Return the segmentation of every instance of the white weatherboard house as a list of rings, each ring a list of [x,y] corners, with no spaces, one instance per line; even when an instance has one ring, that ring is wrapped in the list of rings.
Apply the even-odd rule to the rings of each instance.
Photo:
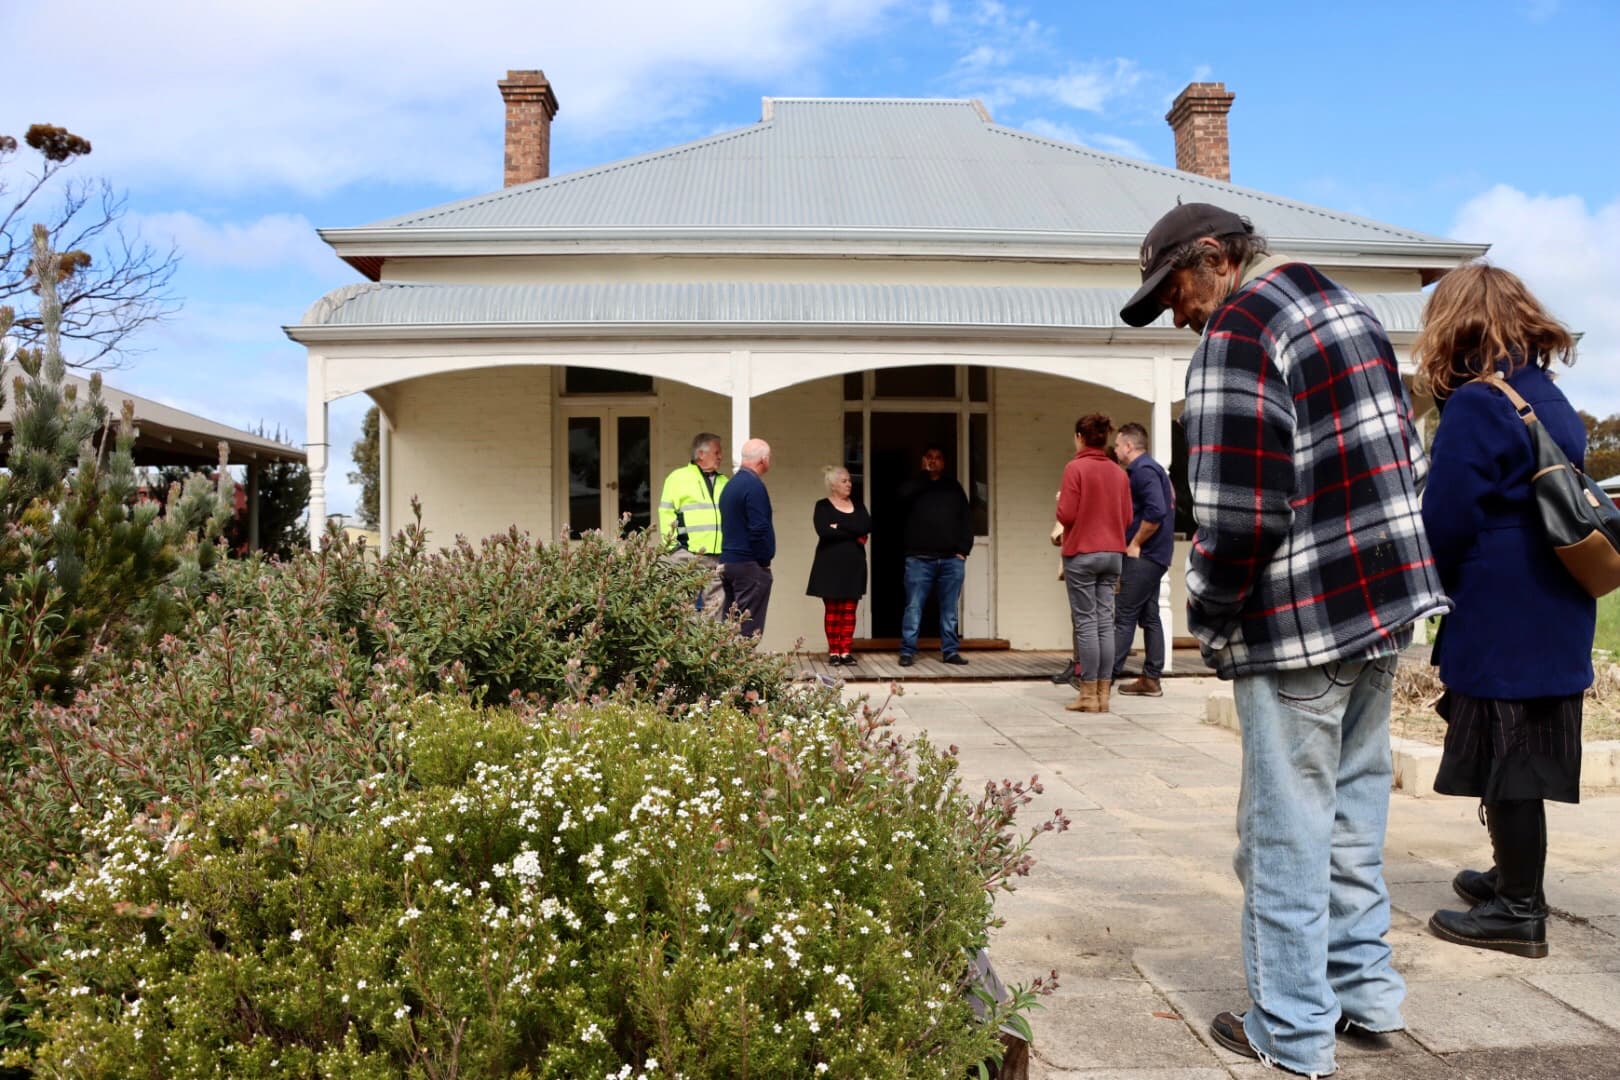
[[[647,526],[665,472],[685,462],[694,433],[720,432],[731,455],[749,435],[768,439],[776,454],[768,479],[780,542],[765,647],[821,646],[821,602],[803,595],[815,540],[810,520],[824,464],[846,463],[875,518],[872,591],[861,607],[861,637],[895,638],[902,604],[893,496],[929,441],[944,443],[972,499],[978,536],[963,598],[964,637],[1003,640],[1018,649],[1068,648],[1069,616],[1047,532],[1076,417],[1095,410],[1149,427],[1154,455],[1180,472],[1175,423],[1194,337],[1167,324],[1129,329],[1116,312],[1139,281],[1138,248],[1146,229],[1178,200],[1214,202],[1250,217],[1280,251],[1312,262],[1366,298],[1388,327],[1403,364],[1421,312],[1421,286],[1485,250],[1224,183],[1228,95],[1219,84],[1193,84],[1172,109],[1183,170],[1165,168],[999,126],[977,101],[766,98],[760,122],[694,142],[566,175],[545,176],[555,98],[540,72],[511,72],[506,82],[509,182],[504,190],[360,227],[323,230],[321,236],[368,280],[327,294],[287,334],[307,347],[313,521],[324,518],[328,402],[363,392],[381,406],[381,515],[384,534],[403,525],[417,496],[426,528],[440,543],[517,527],[545,539],[618,521]],[[1166,577],[1167,622],[1183,633],[1180,571]]]

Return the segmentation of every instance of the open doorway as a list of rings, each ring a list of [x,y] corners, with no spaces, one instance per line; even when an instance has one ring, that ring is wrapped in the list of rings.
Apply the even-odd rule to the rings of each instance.
[[[868,457],[870,510],[874,521],[871,542],[871,637],[882,639],[899,637],[904,606],[904,518],[899,496],[901,487],[920,473],[922,452],[932,443],[945,449],[948,473],[960,481],[964,470],[958,458],[958,412],[910,411],[883,412],[874,410],[870,415]],[[938,604],[931,596],[924,609],[920,637],[938,638]]]

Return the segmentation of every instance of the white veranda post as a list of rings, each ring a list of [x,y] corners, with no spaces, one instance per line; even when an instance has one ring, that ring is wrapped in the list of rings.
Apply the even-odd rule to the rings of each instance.
[[[1169,469],[1173,453],[1171,408],[1174,395],[1174,365],[1171,356],[1161,355],[1154,359],[1154,394],[1152,406],[1152,456],[1163,468]],[[1173,666],[1173,630],[1170,573],[1179,572],[1173,567],[1161,580],[1158,601],[1164,641],[1164,673],[1170,673]],[[1165,528],[1174,530],[1174,519],[1165,522]]]
[[[326,517],[325,477],[328,464],[328,407],[325,395],[325,358],[312,352],[309,357],[306,433],[307,464],[310,484],[308,531],[312,548],[318,550],[322,542]]]
[[[742,444],[750,438],[751,416],[751,354],[746,351],[733,351],[731,355],[731,395],[732,417],[730,447],[734,472],[740,466]]]

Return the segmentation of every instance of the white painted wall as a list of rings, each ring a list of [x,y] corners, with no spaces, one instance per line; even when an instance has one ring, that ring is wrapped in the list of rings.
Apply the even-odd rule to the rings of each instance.
[[[556,397],[551,368],[503,367],[426,377],[391,385],[379,393],[394,425],[389,490],[383,493],[396,529],[408,522],[410,497],[419,495],[432,545],[449,544],[458,532],[476,538],[516,525],[549,542],[560,525],[553,510],[556,465],[552,429],[565,404],[588,400]],[[1048,538],[1061,470],[1072,454],[1073,422],[1084,413],[1103,410],[1118,422],[1151,422],[1149,403],[1111,390],[1051,375],[1000,370],[991,376],[997,633],[1019,649],[1066,649],[1070,638],[1067,602],[1057,577],[1058,557]],[[823,496],[822,467],[842,460],[842,379],[830,377],[755,398],[753,433],[773,444],[774,465],[766,480],[775,510],[778,544],[772,602],[763,645],[774,650],[824,648],[821,602],[803,594],[816,541],[809,521],[814,502]],[[691,437],[701,431],[729,432],[730,404],[726,397],[677,383],[661,383],[655,402],[655,493],[666,472],[688,460]],[[1171,573],[1176,635],[1184,635],[1184,542]]]
[[[389,480],[389,519],[396,530],[411,522],[410,499],[419,496],[432,547],[450,544],[458,532],[475,539],[516,525],[547,541],[554,535],[553,492],[552,373],[548,368],[516,368],[459,372],[425,377],[389,386],[384,396],[393,428]]]
[[[1068,649],[1073,637],[1064,585],[1057,578],[1061,558],[1049,539],[1063,468],[1074,455],[1074,422],[1092,411],[1108,414],[1117,425],[1134,420],[1151,428],[1151,404],[1096,385],[1035,373],[999,371],[994,374],[995,481],[993,491],[998,563],[997,628],[1015,649]]]

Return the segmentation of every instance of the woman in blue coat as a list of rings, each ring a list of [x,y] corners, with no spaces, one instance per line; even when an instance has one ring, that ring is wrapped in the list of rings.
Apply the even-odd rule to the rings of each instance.
[[[1549,314],[1514,274],[1485,264],[1471,264],[1446,274],[1429,299],[1415,350],[1421,376],[1441,410],[1422,507],[1423,521],[1442,581],[1453,602],[1434,649],[1445,692],[1436,707],[1448,724],[1436,791],[1480,799],[1496,862],[1490,871],[1462,870],[1452,884],[1472,910],[1435,912],[1429,928],[1444,940],[1531,957],[1547,955],[1543,883],[1547,838],[1544,800],[1579,802],[1582,697],[1594,678],[1591,661],[1596,602],[1559,563],[1540,525],[1530,482],[1536,468],[1528,429],[1504,394],[1476,379],[1492,370],[1501,371],[1574,464],[1584,465],[1585,425],[1548,374],[1553,361],[1573,362],[1573,336]]]

